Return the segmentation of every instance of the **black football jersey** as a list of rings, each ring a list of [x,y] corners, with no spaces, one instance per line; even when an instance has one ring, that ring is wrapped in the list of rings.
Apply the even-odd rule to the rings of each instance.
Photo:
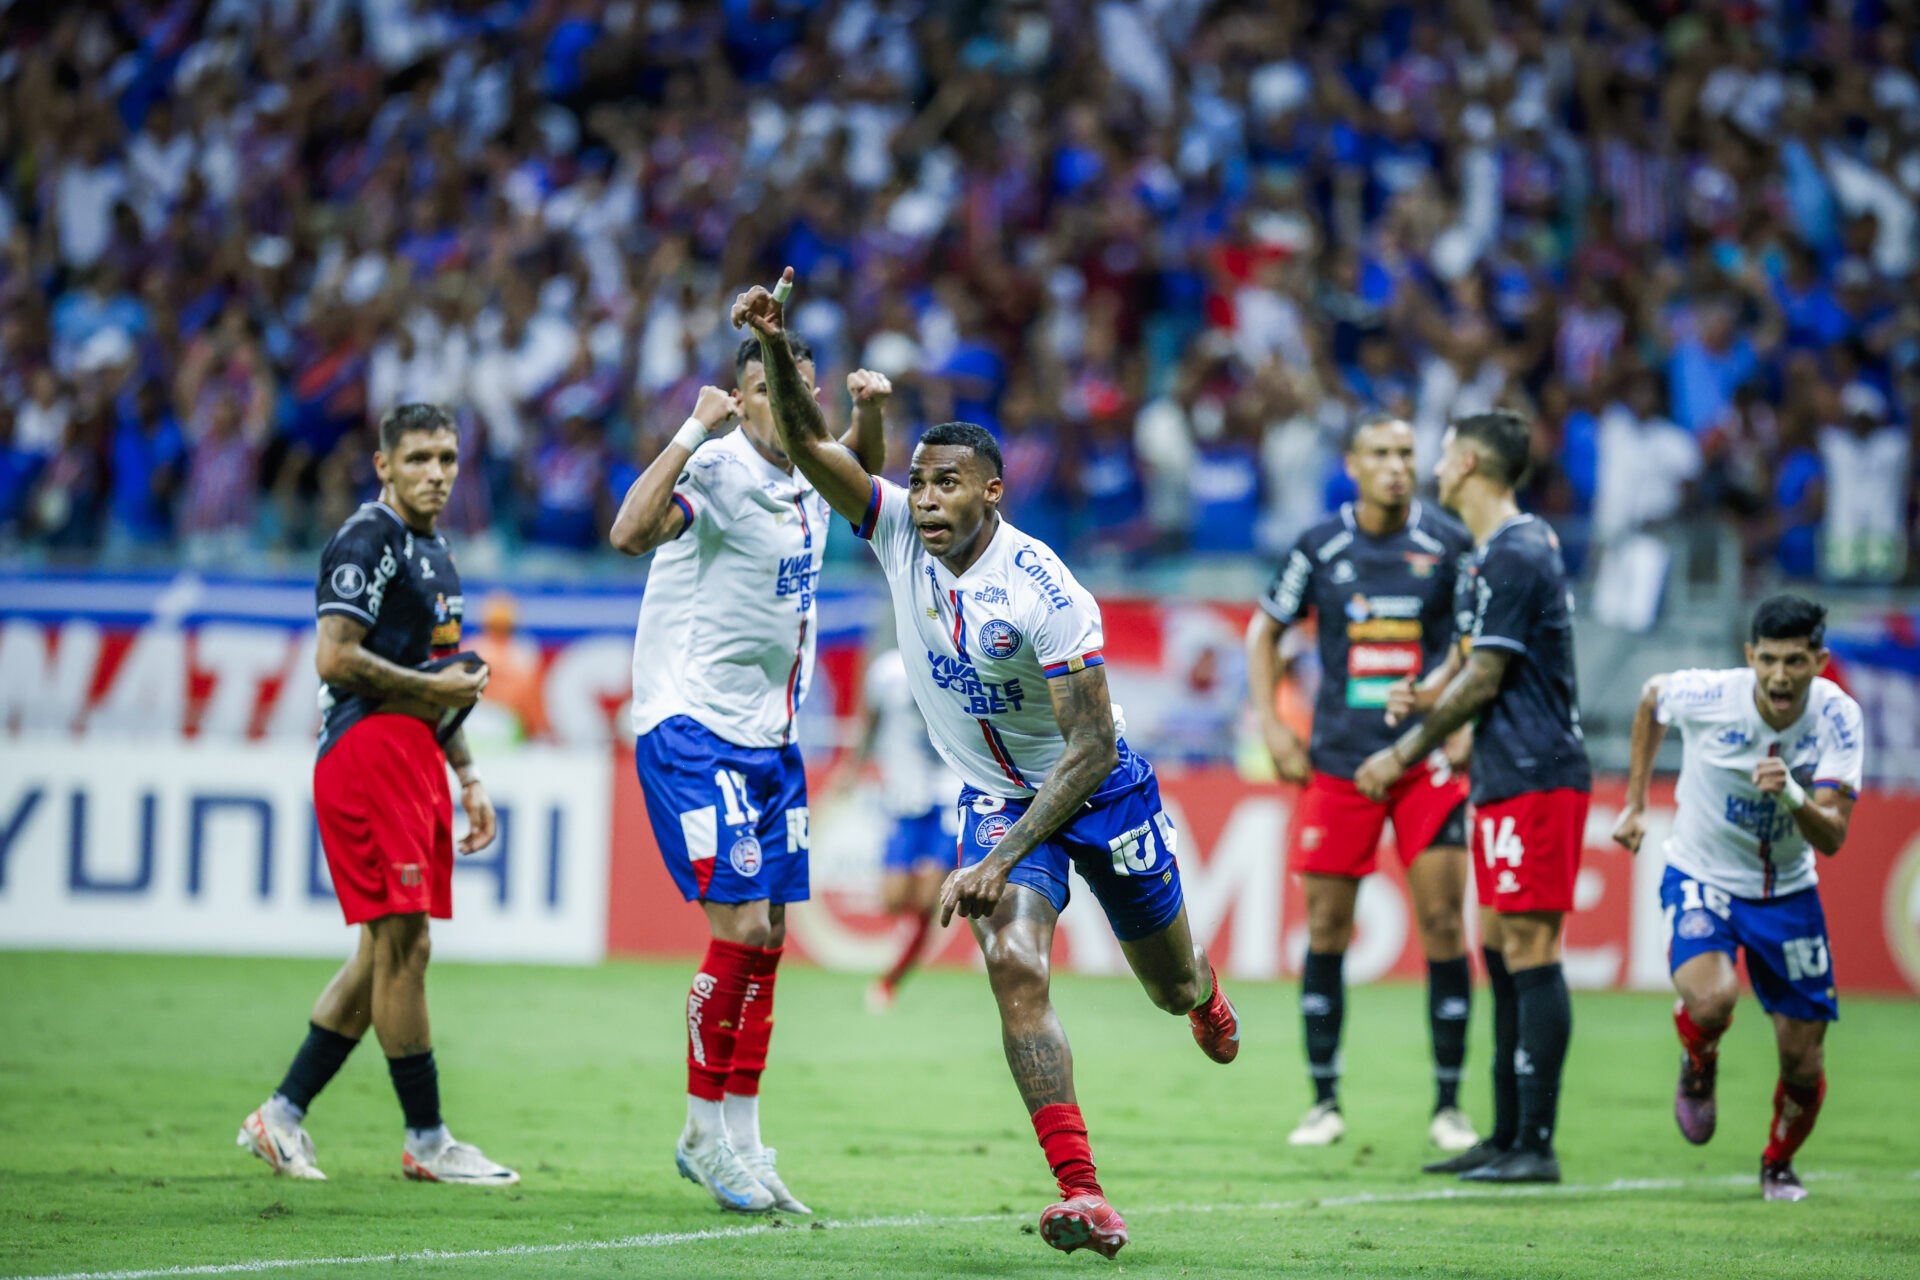
[[[1459,630],[1473,648],[1500,648],[1512,654],[1497,694],[1481,715],[1474,739],[1471,799],[1484,805],[1524,793],[1568,789],[1590,791],[1591,773],[1580,724],[1572,636],[1572,602],[1557,536],[1544,521],[1523,514],[1504,523],[1477,551],[1467,569],[1460,591]]]
[[[361,646],[397,665],[415,669],[459,649],[463,604],[459,579],[444,536],[418,534],[382,502],[363,505],[332,537],[323,551],[316,589],[317,615],[342,614],[369,627]],[[318,753],[323,756],[348,728],[367,716],[384,699],[327,684],[321,690],[322,723]]]
[[[1416,500],[1402,529],[1379,538],[1368,534],[1358,526],[1351,503],[1304,533],[1260,601],[1261,607],[1281,623],[1298,624],[1310,611],[1318,615],[1318,643],[1324,673],[1316,701],[1309,754],[1314,770],[1349,781],[1367,756],[1388,746],[1406,727],[1388,727],[1384,710],[1389,686],[1408,675],[1419,676],[1442,663],[1455,628],[1456,588],[1473,543],[1464,526],[1445,513]]]

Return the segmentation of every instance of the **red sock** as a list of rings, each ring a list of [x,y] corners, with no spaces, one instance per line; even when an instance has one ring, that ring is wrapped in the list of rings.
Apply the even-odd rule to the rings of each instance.
[[[753,964],[761,954],[760,950],[714,938],[693,981],[687,1005],[688,1053],[688,1093],[695,1097],[716,1102],[722,1099],[736,1053],[736,1043]]]
[[[1696,1070],[1702,1069],[1716,1058],[1718,1042],[1725,1029],[1718,1035],[1710,1036],[1699,1028],[1688,1012],[1683,1000],[1676,1000],[1674,1022],[1680,1038]]]
[[[1050,1104],[1033,1113],[1032,1120],[1038,1139],[1063,1196],[1070,1198],[1082,1194],[1102,1195],[1091,1153],[1084,1121],[1079,1106],[1072,1104]]]
[[[749,990],[740,1015],[739,1034],[732,1060],[732,1068],[725,1081],[725,1092],[737,1095],[757,1095],[773,1028],[773,1005],[776,971],[784,948],[749,949],[752,959]]]
[[[896,961],[882,980],[887,987],[896,987],[917,960],[930,932],[933,919],[932,913],[928,912],[917,915],[913,931]]]
[[[1766,1164],[1775,1165],[1788,1163],[1813,1130],[1826,1092],[1826,1081],[1823,1073],[1814,1086],[1793,1085],[1782,1079],[1777,1083],[1774,1099],[1774,1117],[1769,1133],[1769,1142],[1762,1157]]]

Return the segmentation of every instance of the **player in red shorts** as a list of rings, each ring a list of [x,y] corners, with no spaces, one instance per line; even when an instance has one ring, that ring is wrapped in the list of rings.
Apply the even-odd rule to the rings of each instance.
[[[1560,959],[1561,921],[1572,908],[1590,791],[1590,769],[1580,729],[1573,658],[1570,595],[1556,536],[1544,522],[1520,512],[1513,494],[1528,466],[1530,429],[1519,415],[1499,410],[1460,419],[1448,430],[1437,474],[1441,501],[1458,513],[1475,538],[1476,552],[1458,588],[1462,648],[1418,686],[1403,680],[1390,699],[1390,720],[1423,710],[1426,719],[1363,763],[1354,780],[1360,792],[1383,801],[1401,775],[1463,725],[1474,722],[1472,859],[1482,923],[1483,950],[1494,996],[1495,1134],[1459,1155],[1425,1168],[1486,1182],[1558,1182],[1561,1176],[1552,1143],[1562,1068],[1571,1029],[1571,1009]]]
[[[1397,736],[1384,717],[1388,690],[1398,679],[1432,670],[1444,662],[1454,630],[1455,584],[1473,542],[1460,522],[1415,498],[1414,434],[1406,423],[1386,417],[1361,421],[1348,438],[1345,463],[1360,498],[1305,532],[1261,600],[1249,634],[1249,680],[1254,707],[1281,778],[1304,786],[1290,826],[1289,866],[1302,877],[1309,928],[1300,1002],[1314,1103],[1288,1141],[1295,1146],[1323,1146],[1339,1140],[1347,1129],[1336,1092],[1344,1006],[1343,961],[1352,936],[1358,885],[1372,870],[1385,823],[1391,818],[1429,968],[1428,1006],[1437,1092],[1428,1136],[1446,1152],[1462,1151],[1478,1137],[1456,1103],[1472,993],[1464,930],[1467,782],[1444,749],[1411,769],[1379,804],[1360,794],[1351,780],[1361,761]],[[1322,676],[1314,710],[1311,752],[1279,717],[1275,701],[1280,640],[1311,613],[1317,617]],[[1464,757],[1465,733],[1454,743]]]
[[[382,417],[374,463],[382,484],[379,500],[360,507],[324,549],[316,591],[323,720],[314,778],[315,811],[332,879],[347,925],[360,925],[358,949],[323,991],[312,1012],[309,1033],[277,1091],[244,1121],[237,1142],[285,1176],[321,1180],[311,1139],[301,1123],[312,1100],[328,1083],[371,1025],[378,1036],[406,1120],[402,1170],[412,1180],[480,1185],[514,1185],[519,1175],[452,1137],[441,1118],[424,983],[429,954],[429,918],[451,918],[452,827],[446,768],[454,767],[470,829],[458,848],[477,852],[495,837],[495,814],[458,725],[487,683],[485,664],[460,653],[462,590],[445,539],[434,531],[459,467],[453,414],[438,406],[408,403]]]

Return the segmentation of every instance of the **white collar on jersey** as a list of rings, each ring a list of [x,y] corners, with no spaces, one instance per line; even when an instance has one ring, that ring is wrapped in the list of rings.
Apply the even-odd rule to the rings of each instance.
[[[1423,504],[1415,498],[1410,505],[1407,521],[1399,532],[1406,532],[1419,528]],[[1348,530],[1357,533],[1365,532],[1358,529],[1354,505],[1351,501],[1341,503],[1340,514],[1343,522]]]
[[[991,561],[999,558],[1019,535],[1003,516],[982,553],[962,574],[954,575],[942,561],[928,553],[929,563],[936,566],[941,574],[956,584],[977,572],[984,572]]]

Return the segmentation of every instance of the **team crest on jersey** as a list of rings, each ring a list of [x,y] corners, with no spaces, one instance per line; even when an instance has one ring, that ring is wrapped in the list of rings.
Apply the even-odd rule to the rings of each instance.
[[[736,872],[746,876],[755,876],[762,866],[762,852],[760,844],[754,836],[745,835],[735,841],[729,851],[729,861]]]
[[[1411,552],[1406,552],[1403,557],[1411,573],[1416,578],[1431,578],[1440,560],[1439,555]]]
[[[978,632],[978,639],[981,649],[990,657],[1003,660],[1013,657],[1020,649],[1023,638],[1021,632],[1011,624],[1001,619],[992,619],[985,623]]]
[[[1001,841],[1012,827],[1014,820],[1003,813],[995,813],[984,818],[976,828],[975,839],[983,847],[991,849]]]
[[[1683,913],[1676,922],[1675,931],[1678,937],[1688,940],[1700,940],[1711,936],[1714,931],[1714,923],[1709,913],[1701,909],[1693,909]]]
[[[331,577],[331,585],[335,594],[343,599],[353,599],[360,596],[366,588],[366,574],[357,564],[344,563],[336,567]]]

